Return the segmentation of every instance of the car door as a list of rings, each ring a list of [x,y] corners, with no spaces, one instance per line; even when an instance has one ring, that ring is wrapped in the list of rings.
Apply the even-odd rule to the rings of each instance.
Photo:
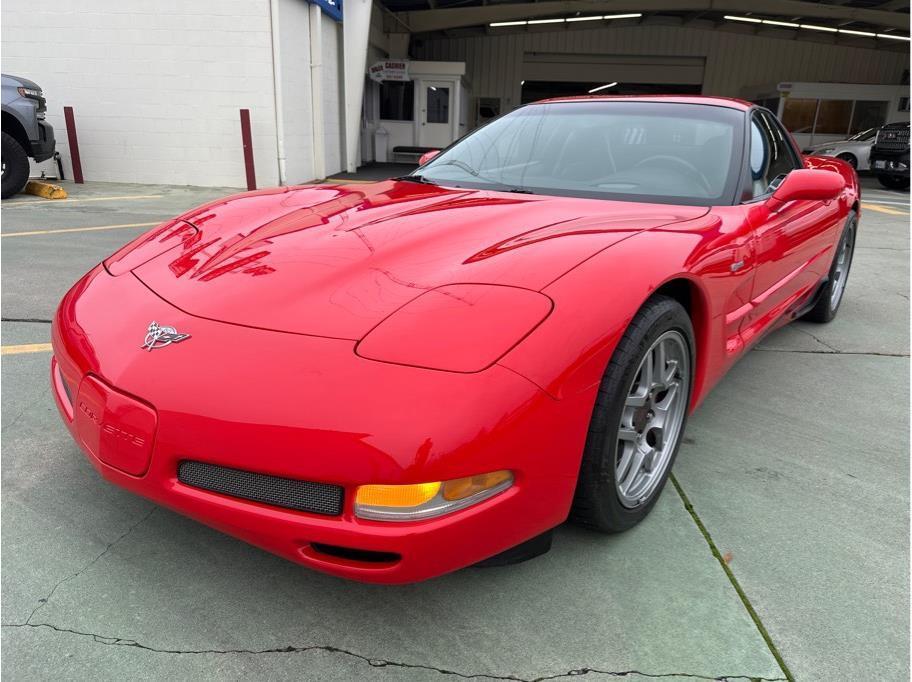
[[[835,242],[835,232],[840,218],[838,201],[801,200],[789,202],[776,213],[769,212],[765,204],[787,174],[803,165],[786,132],[769,112],[757,110],[752,114],[750,128],[750,167],[753,197],[749,216],[754,232],[756,267],[751,300],[751,313],[745,318],[742,336],[748,343],[776,322],[784,313],[788,312],[827,275]]]

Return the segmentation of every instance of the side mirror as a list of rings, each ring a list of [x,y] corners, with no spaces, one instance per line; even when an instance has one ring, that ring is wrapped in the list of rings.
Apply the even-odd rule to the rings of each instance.
[[[788,202],[798,200],[814,200],[825,201],[837,198],[845,187],[845,179],[838,172],[816,169],[797,169],[788,174],[767,202],[767,206],[771,212],[777,212]]]
[[[439,154],[441,150],[432,150],[425,153],[419,158],[418,165],[423,166]]]

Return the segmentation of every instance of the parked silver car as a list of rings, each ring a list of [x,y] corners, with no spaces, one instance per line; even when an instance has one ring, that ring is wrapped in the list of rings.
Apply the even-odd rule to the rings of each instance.
[[[2,199],[20,192],[25,187],[29,174],[29,156],[39,163],[54,156],[55,149],[55,139],[53,127],[45,121],[46,103],[42,90],[36,83],[24,78],[2,74]]]
[[[858,170],[869,170],[869,157],[872,144],[873,145],[878,128],[870,128],[854,135],[846,140],[834,141],[818,144],[804,149],[802,153],[820,156],[830,156],[838,158],[847,162]]]

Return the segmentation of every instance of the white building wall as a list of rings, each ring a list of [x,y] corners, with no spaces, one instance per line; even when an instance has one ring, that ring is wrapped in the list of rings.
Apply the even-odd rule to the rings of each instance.
[[[342,114],[341,100],[343,90],[341,25],[325,16],[322,21],[323,65],[324,141],[325,163],[327,176],[340,172],[343,168],[342,160],[343,156],[342,151],[343,130],[341,118]]]
[[[44,88],[48,98],[48,121],[54,126],[67,177],[73,177],[62,107],[74,107],[83,170],[86,180],[243,187],[246,183],[238,110],[250,108],[257,186],[275,185],[279,182],[270,0],[161,0],[151,3],[146,0],[59,0],[45,4],[24,0],[4,0],[2,30],[2,71],[34,80]],[[275,39],[279,54],[287,182],[296,183],[314,180],[309,5],[305,0],[277,0],[279,29]],[[343,159],[341,25],[322,16],[324,133],[318,142],[325,150],[327,175],[341,171]],[[40,166],[54,173],[52,161]]]
[[[54,126],[66,173],[71,173],[62,106],[74,106],[83,170],[87,180],[158,183],[243,186],[245,181],[238,109],[250,108],[258,184],[265,185],[277,183],[271,41],[268,0],[159,0],[153,3],[146,0],[57,0],[47,4],[30,0],[4,0],[2,30],[2,71],[34,79],[48,93],[48,119]]]
[[[785,31],[782,39],[698,28],[647,25],[590,29],[563,29],[552,31],[511,32],[498,35],[413,40],[412,51],[416,59],[467,62],[467,76],[475,97],[502,97],[502,111],[506,112],[519,105],[524,54],[528,52],[610,55],[665,55],[703,57],[706,61],[703,94],[739,97],[744,86],[783,81],[821,81],[863,83],[899,83],[903,70],[908,68],[909,53],[840,46],[794,39],[793,32]],[[615,75],[606,74],[605,81],[614,80]]]
[[[286,179],[289,184],[303,183],[314,178],[313,156],[314,142],[313,136],[309,31],[310,22],[309,5],[302,0],[279,0],[279,39],[281,68],[281,81],[284,117],[286,168]],[[327,17],[323,17],[324,22],[330,21]]]

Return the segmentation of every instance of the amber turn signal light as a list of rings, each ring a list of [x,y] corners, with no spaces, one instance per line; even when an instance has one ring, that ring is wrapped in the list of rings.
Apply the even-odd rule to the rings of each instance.
[[[415,520],[439,516],[477,503],[507,489],[513,482],[513,474],[508,471],[502,470],[447,481],[400,485],[366,485],[358,487],[355,498],[355,513],[357,517],[378,520]]]

